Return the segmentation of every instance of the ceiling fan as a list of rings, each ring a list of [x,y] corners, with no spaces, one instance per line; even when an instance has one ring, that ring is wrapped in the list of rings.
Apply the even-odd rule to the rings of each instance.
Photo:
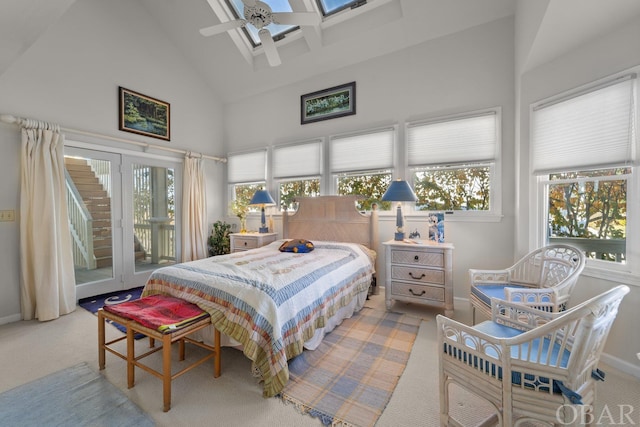
[[[204,36],[210,36],[218,34],[250,24],[258,30],[258,35],[263,47],[268,61],[271,66],[276,66],[281,64],[281,60],[274,41],[270,32],[266,27],[271,23],[285,25],[311,26],[319,24],[320,20],[318,14],[311,12],[272,12],[271,7],[267,3],[257,0],[241,0],[244,5],[244,19],[239,19],[200,29],[200,33]]]

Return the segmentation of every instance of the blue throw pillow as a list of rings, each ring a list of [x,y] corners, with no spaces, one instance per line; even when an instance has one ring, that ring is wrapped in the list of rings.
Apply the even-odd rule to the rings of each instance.
[[[307,240],[303,239],[294,239],[283,243],[278,249],[282,252],[307,253],[313,251],[314,247],[313,243]]]

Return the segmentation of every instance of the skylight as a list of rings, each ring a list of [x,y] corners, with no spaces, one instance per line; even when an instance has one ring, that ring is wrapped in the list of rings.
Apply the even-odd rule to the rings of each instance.
[[[299,28],[298,26],[290,25],[280,25],[272,23],[265,27],[269,30],[274,40],[277,40],[285,34]],[[293,12],[288,0],[260,0],[263,2],[268,4],[271,8],[273,12]],[[246,25],[242,28],[245,34],[251,42],[254,47],[261,45],[261,42],[258,35],[258,30],[252,25]],[[235,15],[236,19],[244,19],[244,3],[240,0],[226,0]]]
[[[366,3],[366,0],[316,0],[320,9],[324,17],[336,13],[344,9],[357,5]]]

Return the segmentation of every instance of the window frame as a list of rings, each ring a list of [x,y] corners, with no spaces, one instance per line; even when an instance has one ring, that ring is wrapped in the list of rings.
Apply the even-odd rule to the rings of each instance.
[[[549,201],[550,187],[554,185],[583,184],[589,182],[622,181],[626,181],[627,193],[627,197],[625,201],[625,206],[627,206],[630,192],[629,189],[634,176],[632,167],[626,166],[621,166],[617,168],[598,168],[590,169],[590,171],[598,171],[616,169],[629,169],[629,173],[622,175],[610,175],[586,177],[555,179],[550,179],[548,174],[540,176],[540,183],[543,187],[542,191],[545,195],[546,204],[544,216],[544,229],[548,230],[550,226],[549,221]],[[594,264],[604,266],[612,266],[625,265],[628,263],[621,263],[609,261],[605,261],[591,258],[586,259],[591,259]],[[550,244],[548,231],[545,235],[545,240],[544,244]],[[625,225],[625,236],[627,233],[628,227]],[[625,257],[626,255],[626,244],[627,238],[625,238]],[[625,216],[625,222],[628,223],[627,218]],[[592,239],[595,240],[606,240],[604,239]],[[626,213],[629,213],[627,208]],[[557,238],[562,240],[562,237]]]
[[[251,185],[262,186],[263,188],[268,190],[268,178],[267,180],[268,162],[269,151],[266,147],[261,149],[230,153],[228,155],[226,181],[227,179],[227,205],[225,211],[229,216],[234,216],[231,210],[231,206],[236,197],[236,186],[246,186]],[[257,175],[250,176],[245,180],[229,180],[230,176],[229,163],[233,157],[240,158],[243,156],[252,156],[261,152],[263,153],[264,167],[262,176]],[[249,205],[248,214],[259,212],[259,208],[250,206]]]
[[[640,195],[636,193],[640,190],[640,178],[637,167],[627,165],[619,167],[629,167],[631,171],[630,175],[625,178],[627,182],[627,204],[626,253],[626,264],[589,258],[586,259],[585,273],[591,276],[603,279],[621,281],[628,284],[631,276],[640,276],[640,246],[635,242],[639,239],[628,238],[640,232]],[[535,236],[532,240],[537,248],[548,244],[548,211],[549,185],[556,184],[560,182],[550,180],[547,174],[534,176],[536,188],[536,209],[531,211],[538,213],[533,221],[534,225],[532,232]]]
[[[502,107],[498,106],[429,118],[405,123],[404,132],[404,149],[405,165],[412,188],[416,186],[415,175],[418,171],[435,169],[439,168],[446,169],[456,169],[477,166],[490,166],[490,180],[489,209],[481,211],[475,210],[470,211],[464,210],[445,211],[447,221],[486,222],[500,222],[503,216],[502,191],[503,193],[502,174]],[[493,159],[468,161],[459,161],[429,164],[409,165],[409,128],[417,126],[426,125],[483,116],[494,115],[496,132],[495,147]],[[435,211],[418,210],[412,205],[409,214],[419,217],[424,217]]]
[[[591,170],[598,170],[619,167],[631,168],[631,173],[627,180],[627,199],[626,260],[625,264],[594,259],[587,259],[583,275],[608,281],[636,285],[640,284],[640,241],[628,236],[637,236],[640,232],[640,166],[637,161],[630,161],[625,164],[613,165],[605,165],[591,168]],[[548,197],[548,185],[555,182],[548,179],[549,174],[575,171],[575,169],[535,172],[530,161],[529,168],[531,217],[529,223],[529,239],[532,248],[547,245]],[[535,108],[548,102],[580,96],[608,85],[612,81],[631,73],[640,73],[640,67],[636,67],[593,81],[576,88],[567,90],[533,103],[529,107],[529,154],[533,149],[534,124],[533,115]],[[636,124],[640,122],[640,109],[638,105],[640,98],[638,91],[638,78],[633,88],[634,109],[632,119]],[[633,149],[637,151],[640,144],[639,132],[635,130],[631,144]]]
[[[322,194],[324,171],[325,149],[325,138],[314,138],[308,140],[285,143],[272,146],[270,150],[270,160],[271,158],[270,168],[273,186],[275,194],[272,194],[280,211],[284,210],[280,198],[280,187],[281,183],[296,181],[304,181],[317,179],[319,182],[319,194]],[[317,144],[319,149],[318,164],[311,166],[311,173],[295,174],[287,174],[279,175],[276,171],[276,150],[285,150],[288,148],[294,148],[307,145],[309,146]]]
[[[343,175],[350,176],[375,175],[388,172],[393,180],[397,170],[397,159],[398,125],[390,125],[386,126],[364,129],[358,131],[331,135],[328,138],[327,149],[329,152],[327,159],[328,165],[327,169],[330,177],[330,185],[329,194],[339,195],[338,179]],[[375,165],[362,164],[356,167],[347,169],[343,168],[337,168],[332,164],[333,152],[333,145],[336,140],[346,139],[351,137],[356,138],[363,136],[375,134],[389,132],[391,138],[390,145],[391,159],[388,163]],[[381,210],[384,216],[385,210]]]

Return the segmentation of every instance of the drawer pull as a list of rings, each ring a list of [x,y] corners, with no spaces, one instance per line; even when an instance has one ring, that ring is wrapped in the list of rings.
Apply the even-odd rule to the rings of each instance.
[[[415,277],[412,272],[409,272],[409,276],[413,279],[415,280],[419,280],[425,277],[425,274],[423,273],[419,276],[421,277]]]
[[[247,242],[245,242],[247,241],[243,242],[244,246],[247,246]]]
[[[423,289],[421,293],[415,293],[410,287],[409,292],[414,296],[422,296],[427,292]]]
[[[419,260],[419,256],[417,255],[414,256],[414,261],[418,262]]]

